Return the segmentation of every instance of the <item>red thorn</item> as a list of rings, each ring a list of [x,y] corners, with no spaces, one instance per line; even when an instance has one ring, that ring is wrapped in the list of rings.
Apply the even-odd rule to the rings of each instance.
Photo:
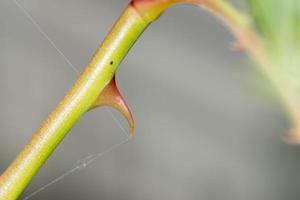
[[[245,49],[244,45],[237,41],[236,42],[232,42],[230,45],[230,49],[233,51],[238,52],[244,51]]]
[[[284,141],[290,145],[300,145],[300,139],[299,130],[297,128],[293,128],[288,132],[289,133],[285,135],[283,139],[284,139]]]
[[[126,119],[128,123],[130,130],[130,137],[134,136],[133,135],[134,129],[134,123],[133,118],[128,106],[119,91],[116,84],[115,77],[115,75],[109,83],[108,83],[95,101],[93,105],[91,106],[90,110],[100,106],[110,106],[119,111]]]

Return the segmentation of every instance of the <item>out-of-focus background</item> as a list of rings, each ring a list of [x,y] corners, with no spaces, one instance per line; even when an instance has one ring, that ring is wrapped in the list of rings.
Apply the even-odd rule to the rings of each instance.
[[[235,40],[223,25],[208,13],[198,8],[187,6],[178,6],[169,10],[145,32],[121,65],[117,74],[117,82],[133,113],[136,124],[136,135],[132,141],[127,141],[127,126],[125,120],[116,112],[106,108],[96,109],[83,117],[61,144],[32,182],[20,199],[45,200],[51,199],[76,200],[142,200],[158,199],[171,200],[298,200],[300,196],[300,147],[290,147],[282,141],[282,137],[289,127],[284,114],[278,104],[265,95],[255,82],[249,61],[243,53],[230,51],[229,46]],[[81,71],[97,47],[127,4],[129,0],[17,0],[0,0],[0,172],[4,170],[24,145],[34,131],[76,79],[77,71]],[[243,9],[243,4],[239,1],[234,1],[235,6]],[[91,158],[93,163],[85,165]]]

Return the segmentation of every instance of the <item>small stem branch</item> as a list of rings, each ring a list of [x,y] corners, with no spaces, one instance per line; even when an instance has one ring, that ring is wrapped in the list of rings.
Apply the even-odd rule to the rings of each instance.
[[[268,52],[265,48],[260,38],[259,38],[251,25],[245,17],[234,9],[228,4],[224,2],[217,0],[213,0],[210,2],[220,2],[220,4],[212,10],[216,15],[220,16],[223,20],[228,26],[236,38],[239,43],[241,47],[245,49],[250,57],[255,61],[260,70],[269,80],[276,89],[278,93],[279,98],[293,126],[292,132],[289,135],[288,142],[299,144],[300,142],[300,115],[299,111],[298,111],[300,107],[299,102],[295,93],[296,93],[292,86],[288,84],[283,80],[280,79],[274,70],[276,65],[269,56]],[[191,0],[196,2],[199,0]]]
[[[196,5],[205,6],[211,11],[221,18],[230,29],[236,38],[240,46],[246,50],[248,54],[256,63],[260,70],[270,81],[277,90],[281,102],[291,122],[294,127],[288,136],[287,141],[294,144],[300,144],[300,115],[299,111],[300,105],[294,88],[283,80],[280,79],[274,70],[275,66],[276,66],[270,58],[267,51],[264,46],[261,40],[257,35],[253,28],[246,17],[242,14],[236,10],[225,1],[219,0],[186,0]]]

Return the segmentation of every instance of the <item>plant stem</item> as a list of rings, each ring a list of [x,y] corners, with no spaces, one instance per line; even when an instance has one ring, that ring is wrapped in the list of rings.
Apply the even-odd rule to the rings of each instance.
[[[201,6],[201,2],[205,2],[204,5],[208,7],[210,11],[211,11],[221,18],[228,26],[239,44],[239,46],[246,50],[246,52],[252,59],[256,64],[259,69],[271,83],[276,90],[281,104],[285,110],[290,121],[293,127],[291,131],[287,136],[286,141],[293,144],[300,144],[300,115],[299,111],[300,105],[298,98],[296,94],[297,92],[286,80],[282,80],[274,69],[276,65],[270,57],[269,53],[263,43],[260,35],[257,35],[247,18],[237,11],[227,3],[221,0],[185,0],[197,5]]]
[[[18,197],[57,146],[76,122],[91,106],[106,85],[112,78],[117,67],[129,50],[139,36],[147,26],[148,22],[144,21],[136,11],[130,5],[121,16],[110,32],[77,81],[67,94],[32,137],[29,142],[20,153],[15,160],[0,177],[0,200],[12,200]]]
[[[68,93],[44,122],[21,152],[0,178],[0,200],[14,200],[21,194],[30,181],[75,123],[85,112],[89,110],[105,86],[112,78],[118,66],[136,40],[149,24],[157,18],[165,10],[169,7],[176,4],[190,4],[205,7],[220,17],[228,25],[235,35],[239,42],[247,48],[253,57],[265,66],[265,59],[262,49],[256,39],[255,34],[252,33],[244,16],[238,12],[225,1],[221,0],[133,0],[119,19],[77,81]]]

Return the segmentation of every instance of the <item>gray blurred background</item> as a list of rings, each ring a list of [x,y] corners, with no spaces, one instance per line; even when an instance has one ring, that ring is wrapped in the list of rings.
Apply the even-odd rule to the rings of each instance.
[[[117,74],[117,80],[119,87],[132,110],[136,124],[136,135],[132,141],[128,141],[118,122],[128,133],[126,121],[116,112],[104,108],[95,110],[84,116],[72,130],[38,174],[20,199],[24,198],[46,185],[44,189],[26,199],[39,200],[57,199],[70,200],[155,200],[159,199],[172,200],[295,200],[300,198],[300,148],[286,145],[281,139],[289,126],[283,113],[277,104],[260,94],[251,77],[252,71],[244,54],[230,51],[229,46],[234,39],[219,21],[199,8],[180,5],[169,10],[145,32],[121,65]],[[76,70],[81,71],[97,47],[127,4],[127,0],[19,0],[19,6],[12,0],[0,0],[0,171],[4,170],[24,145],[31,135],[76,79]],[[97,159],[84,168],[85,159],[89,156]],[[67,172],[67,176],[50,185],[46,184]],[[235,1],[236,6],[243,8],[241,2]]]

